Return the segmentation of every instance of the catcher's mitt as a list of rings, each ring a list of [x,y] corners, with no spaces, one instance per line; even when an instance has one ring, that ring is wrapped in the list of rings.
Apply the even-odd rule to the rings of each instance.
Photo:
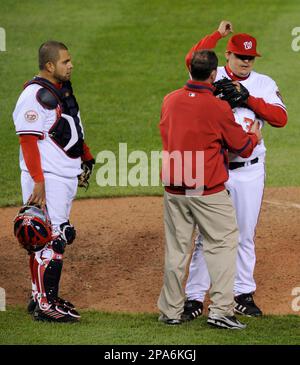
[[[87,190],[89,186],[89,180],[92,173],[95,162],[95,160],[93,159],[91,160],[82,162],[81,167],[83,171],[79,176],[78,174],[78,187],[82,187],[86,189]]]
[[[230,105],[232,109],[233,108],[241,106],[246,102],[249,96],[249,91],[240,83],[234,84],[233,81],[227,78],[223,78],[213,84],[215,86],[216,90],[214,91],[214,95],[215,95],[223,100],[227,101]]]

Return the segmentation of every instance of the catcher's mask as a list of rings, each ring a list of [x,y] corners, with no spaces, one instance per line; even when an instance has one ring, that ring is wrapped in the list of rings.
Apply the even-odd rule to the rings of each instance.
[[[22,247],[29,251],[34,251],[40,249],[47,243],[51,241],[52,237],[52,232],[50,219],[47,212],[46,208],[42,209],[38,206],[34,205],[24,205],[20,210],[14,220],[14,234]]]

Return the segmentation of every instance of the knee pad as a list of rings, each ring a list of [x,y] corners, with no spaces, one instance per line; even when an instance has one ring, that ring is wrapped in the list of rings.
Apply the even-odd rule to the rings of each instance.
[[[60,233],[61,237],[65,240],[67,244],[70,244],[75,240],[76,236],[76,231],[73,225],[71,225],[69,221],[65,222],[60,225]]]
[[[66,242],[61,236],[57,236],[59,237],[54,238],[51,245],[52,245],[53,250],[58,254],[63,254],[65,250]]]

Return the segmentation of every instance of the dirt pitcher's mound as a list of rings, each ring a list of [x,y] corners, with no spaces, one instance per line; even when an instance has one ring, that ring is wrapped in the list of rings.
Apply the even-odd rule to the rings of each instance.
[[[162,197],[129,197],[123,198],[82,200],[74,202],[71,219],[77,230],[77,238],[73,245],[67,247],[61,285],[61,295],[75,303],[80,308],[91,308],[108,311],[157,312],[156,303],[162,283],[163,275],[164,243]],[[300,245],[300,188],[270,188],[266,190],[256,237],[257,261],[255,275],[257,283],[256,301],[265,313],[280,314],[300,314],[292,310],[292,301],[297,301],[292,294],[293,288],[300,287]],[[18,208],[2,208],[1,213],[0,252],[0,286],[6,290],[7,304],[12,305],[18,304],[25,305],[30,291],[30,280],[27,254],[18,245],[12,233],[12,220]]]

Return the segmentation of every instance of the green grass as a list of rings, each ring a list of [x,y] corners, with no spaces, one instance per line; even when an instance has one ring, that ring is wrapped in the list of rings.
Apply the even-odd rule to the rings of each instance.
[[[117,153],[121,141],[128,143],[128,151],[143,150],[149,155],[151,150],[160,150],[161,145],[158,127],[161,102],[165,94],[183,85],[188,76],[183,59],[190,47],[202,37],[216,29],[222,19],[232,20],[236,32],[248,32],[257,37],[259,50],[264,56],[256,62],[255,70],[267,74],[276,80],[289,111],[289,124],[284,130],[267,127],[263,130],[267,148],[268,186],[300,186],[299,149],[300,130],[298,120],[300,79],[297,72],[299,67],[300,53],[291,50],[291,30],[299,24],[299,0],[253,0],[243,5],[242,1],[178,0],[90,0],[85,4],[80,0],[65,1],[57,0],[1,0],[0,24],[6,31],[7,39],[6,52],[0,52],[1,87],[0,92],[1,115],[0,152],[1,156],[0,193],[0,206],[21,204],[21,196],[18,163],[18,146],[11,115],[23,84],[37,73],[37,49],[42,42],[49,39],[61,40],[67,44],[73,57],[74,69],[73,84],[85,126],[86,139],[95,157],[101,150],[110,150]],[[208,328],[204,318],[175,328],[157,323],[156,315],[113,314],[84,311],[81,323],[75,325],[34,323],[22,308],[9,308],[8,312],[0,312],[0,344],[7,344],[181,344],[299,344],[299,316],[268,316],[261,319],[244,319],[248,326],[247,330],[239,332],[221,331]],[[91,197],[162,194],[161,187],[98,187],[94,175],[88,193],[80,192],[77,197]],[[221,40],[216,49],[221,64],[225,64],[223,54],[227,40]]]
[[[23,84],[37,72],[37,50],[40,44],[48,39],[63,40],[69,47],[75,64],[73,82],[85,125],[87,141],[95,155],[102,150],[118,151],[118,143],[128,142],[128,151],[139,150],[160,150],[161,146],[157,125],[159,120],[161,102],[164,95],[174,89],[181,87],[188,76],[183,60],[190,47],[202,37],[214,30],[222,19],[230,19],[233,23],[235,31],[251,33],[258,38],[258,47],[263,57],[257,60],[255,69],[273,77],[279,86],[289,111],[289,124],[285,129],[265,128],[264,135],[268,151],[268,186],[300,185],[300,170],[298,166],[300,151],[298,147],[300,132],[298,125],[298,97],[297,92],[300,88],[300,80],[297,73],[300,57],[300,52],[293,52],[291,48],[292,37],[291,32],[294,27],[299,26],[299,16],[300,4],[298,0],[283,2],[279,0],[253,0],[243,7],[239,0],[226,1],[192,0],[187,1],[173,0],[116,0],[112,1],[90,0],[86,6],[81,1],[3,0],[1,4],[0,26],[5,28],[7,37],[6,52],[0,52],[1,86],[0,90],[1,120],[0,151],[1,155],[0,206],[19,204],[21,199],[18,164],[18,142],[14,132],[11,114]],[[89,192],[79,192],[79,197],[158,194],[162,192],[161,187],[100,187],[96,184],[94,175]],[[220,64],[224,63],[223,54],[227,40],[221,40],[216,50],[220,59]]]
[[[137,314],[105,313],[94,311],[82,311],[82,318],[80,323],[72,324],[58,324],[34,322],[24,309],[20,308],[10,308],[5,312],[0,312],[0,344],[96,344],[100,345],[131,344],[158,345],[187,345],[210,344],[228,345],[233,344],[286,344],[291,345],[300,344],[300,317],[291,315],[287,316],[267,316],[260,318],[242,318],[243,322],[248,324],[247,329],[242,331],[219,330],[209,327],[206,323],[206,317],[178,326],[173,327],[157,322],[157,314]]]

